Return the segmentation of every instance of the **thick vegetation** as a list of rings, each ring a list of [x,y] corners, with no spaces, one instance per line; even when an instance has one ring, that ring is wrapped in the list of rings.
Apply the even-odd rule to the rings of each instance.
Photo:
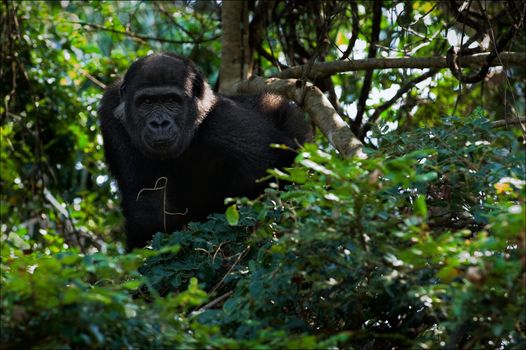
[[[371,151],[369,160],[342,160],[311,145],[298,154],[296,167],[273,173],[278,180],[290,181],[286,191],[269,190],[257,201],[242,200],[230,207],[225,216],[215,215],[203,224],[191,224],[188,230],[154,237],[151,250],[127,254],[78,254],[71,250],[51,255],[38,252],[23,254],[24,241],[10,241],[3,245],[2,341],[10,345],[124,347],[134,346],[301,347],[349,346],[362,348],[415,347],[428,348],[462,346],[481,348],[515,348],[525,345],[524,290],[524,173],[526,166],[521,147],[511,133],[496,131],[480,113],[464,118],[448,117],[443,125],[404,134],[403,140],[394,133],[383,136],[393,153],[387,155]]]
[[[208,7],[212,2],[198,2],[193,12],[177,11],[177,28],[168,17],[156,18],[167,3],[157,2],[152,6],[139,2],[40,3],[22,2],[2,4],[2,64],[0,144],[1,286],[0,347],[8,349],[28,348],[327,348],[389,349],[418,348],[511,349],[526,348],[526,206],[524,139],[519,127],[497,127],[494,119],[501,119],[502,99],[480,99],[503,91],[463,88],[461,100],[451,87],[458,84],[451,75],[444,74],[426,90],[428,96],[420,100],[417,91],[410,92],[400,108],[388,108],[368,134],[367,159],[342,159],[321,136],[300,150],[292,168],[269,171],[273,184],[257,199],[230,199],[228,210],[173,234],[155,234],[149,248],[124,254],[121,216],[117,208],[118,195],[104,163],[96,111],[104,85],[114,80],[136,58],[153,50],[172,49],[196,61],[213,84],[219,61],[218,19]],[[341,91],[342,109],[357,98],[357,75],[339,75],[332,78]],[[373,86],[375,90],[390,89],[392,76],[403,78],[407,72],[379,72]],[[413,15],[425,13],[432,7],[421,1],[412,6]],[[423,28],[435,34],[443,25],[436,17]],[[506,81],[515,93],[523,85],[517,74]],[[161,32],[178,44],[144,38]],[[425,55],[444,45],[426,41]],[[130,27],[146,36],[122,36]],[[399,34],[401,47],[416,39]],[[372,22],[364,16],[362,30],[369,30]],[[346,34],[349,24],[336,22]],[[101,28],[80,23],[100,23]],[[276,11],[287,11],[282,2]],[[518,106],[523,97],[517,92]]]

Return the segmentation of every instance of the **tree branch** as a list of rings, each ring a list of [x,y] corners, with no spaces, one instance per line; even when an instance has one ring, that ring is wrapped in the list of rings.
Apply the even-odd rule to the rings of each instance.
[[[363,134],[364,135],[378,119],[381,113],[388,109],[390,107],[401,97],[410,90],[418,83],[434,75],[439,71],[436,68],[432,69],[418,77],[411,80],[400,88],[397,92],[392,98],[376,108],[373,114],[370,119],[364,127]]]
[[[365,111],[366,102],[368,98],[372,84],[373,70],[371,69],[366,70],[360,95],[357,104],[357,112],[355,120],[352,123],[353,132],[361,139],[363,139],[361,129],[362,122]],[[370,44],[369,42],[368,58],[375,58],[377,51],[376,45],[379,40],[380,28],[382,17],[382,0],[376,0],[373,5],[373,19],[371,39]]]
[[[170,21],[172,25],[173,25],[178,28],[177,29],[182,31],[194,41],[195,41],[195,39],[192,33],[186,29],[183,25],[179,24],[177,20],[170,14],[168,10],[163,7],[162,2],[161,3],[154,1],[153,4],[160,12],[164,14],[166,18]]]
[[[253,77],[248,80],[242,81],[235,84],[232,89],[239,93],[251,93],[272,92],[283,96],[295,102],[299,105],[309,114],[316,125],[327,138],[332,145],[345,157],[357,156],[362,158],[366,157],[362,150],[363,145],[359,139],[354,135],[349,127],[335,110],[326,96],[316,87],[308,82],[304,86],[302,81],[294,79],[285,80],[274,78],[267,79],[260,77]]]
[[[354,48],[356,41],[358,37],[359,29],[359,23],[358,8],[357,4],[355,0],[354,0],[350,2],[350,5],[352,13],[352,30],[351,35],[347,49],[344,51],[340,60],[344,60],[348,58]]]
[[[233,291],[229,291],[203,306],[199,307],[198,309],[194,311],[194,313],[198,313],[206,310],[209,309],[229,297],[233,294]]]
[[[101,25],[95,24],[79,21],[68,21],[74,24],[78,24],[84,27],[89,27],[100,30],[116,34],[123,35],[133,38],[141,40],[150,41],[156,41],[164,43],[181,44],[192,44],[199,43],[216,40],[219,36],[212,37],[207,39],[185,40],[174,40],[157,37],[149,36],[128,31],[124,30],[125,31],[105,27]]]
[[[390,69],[407,68],[416,69],[437,68],[442,69],[449,68],[446,56],[437,56],[433,57],[427,57],[375,58],[362,59],[343,61],[336,61],[317,63],[313,65],[308,76],[309,79],[316,79],[332,75],[337,73],[355,71],[374,69]],[[521,66],[526,67],[526,54],[514,52],[499,52],[500,60],[496,60],[491,63],[491,66]],[[468,67],[485,65],[487,62],[487,58],[491,53],[481,53],[468,56],[463,56],[461,64]],[[290,68],[276,74],[275,77],[283,79],[300,78],[306,69],[305,65]]]
[[[492,122],[492,127],[500,127],[515,124],[526,124],[526,117],[514,117],[514,118],[506,120],[500,120]]]
[[[103,83],[99,80],[87,72],[88,71],[81,70],[81,74],[82,74],[92,82],[103,90],[107,89],[107,85]]]

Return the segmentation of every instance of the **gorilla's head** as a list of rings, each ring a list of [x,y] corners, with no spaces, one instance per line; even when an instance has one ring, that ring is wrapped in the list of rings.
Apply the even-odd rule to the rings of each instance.
[[[190,60],[171,54],[156,54],[137,60],[128,70],[120,86],[120,104],[114,111],[114,115],[122,122],[130,137],[133,144],[147,157],[165,159],[178,157],[189,145],[197,128],[213,105],[216,97],[195,66]]]

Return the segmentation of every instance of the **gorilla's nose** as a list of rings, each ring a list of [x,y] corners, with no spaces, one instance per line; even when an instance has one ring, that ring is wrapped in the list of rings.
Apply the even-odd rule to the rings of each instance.
[[[168,141],[173,135],[174,125],[173,121],[168,118],[162,117],[160,118],[156,118],[148,122],[147,127],[150,139],[152,141],[156,143],[162,143]]]
[[[148,126],[151,131],[156,132],[161,132],[165,130],[169,129],[172,124],[172,122],[168,119],[161,119],[157,120],[153,120],[148,123]]]

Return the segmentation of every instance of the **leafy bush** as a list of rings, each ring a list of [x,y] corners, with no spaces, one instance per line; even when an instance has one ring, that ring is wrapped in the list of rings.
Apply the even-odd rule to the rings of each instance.
[[[149,304],[133,298],[131,293],[143,283],[137,269],[144,259],[141,255],[152,255],[148,252],[118,256],[99,254],[84,256],[71,252],[48,256],[37,254],[25,256],[5,244],[2,250],[2,345],[8,348],[100,348],[143,347],[184,346],[195,342],[186,332],[188,325],[184,317],[174,318],[174,314],[181,313],[189,306],[202,303],[207,294],[197,288],[197,279],[191,281],[186,291]]]
[[[107,348],[124,347],[184,347],[393,348],[520,348],[525,346],[525,197],[524,174],[526,164],[522,147],[513,133],[496,129],[478,112],[468,118],[447,117],[441,126],[418,129],[409,133],[379,135],[381,150],[370,150],[368,160],[344,159],[308,144],[298,156],[295,168],[271,171],[285,191],[272,187],[258,200],[241,199],[227,210],[227,215],[213,215],[207,222],[190,224],[186,230],[169,235],[155,234],[151,249],[126,255],[115,253],[86,255],[70,252],[48,256],[37,253],[26,255],[9,239],[2,249],[2,342],[8,346],[79,347]]]
[[[220,310],[211,310],[200,315],[200,321],[223,325],[224,333],[237,338],[252,338],[262,327],[327,336],[344,331],[349,338],[342,344],[369,348],[462,346],[475,347],[515,346],[524,342],[524,291],[523,287],[524,243],[524,181],[525,162],[521,147],[512,134],[493,130],[488,120],[475,116],[470,120],[446,119],[444,127],[418,130],[408,137],[404,134],[405,149],[393,145],[402,144],[400,136],[391,135],[386,142],[397,141],[387,146],[396,157],[373,152],[369,160],[345,161],[309,146],[297,159],[302,166],[285,172],[273,171],[278,178],[299,184],[285,193],[272,192],[271,202],[259,208],[260,215],[266,210],[282,211],[279,220],[260,227],[256,235],[272,243],[259,249],[256,260],[248,261],[246,277],[238,283],[233,295]],[[425,141],[428,134],[439,135]],[[450,146],[440,148],[445,141]],[[474,145],[467,140],[477,140]]]

